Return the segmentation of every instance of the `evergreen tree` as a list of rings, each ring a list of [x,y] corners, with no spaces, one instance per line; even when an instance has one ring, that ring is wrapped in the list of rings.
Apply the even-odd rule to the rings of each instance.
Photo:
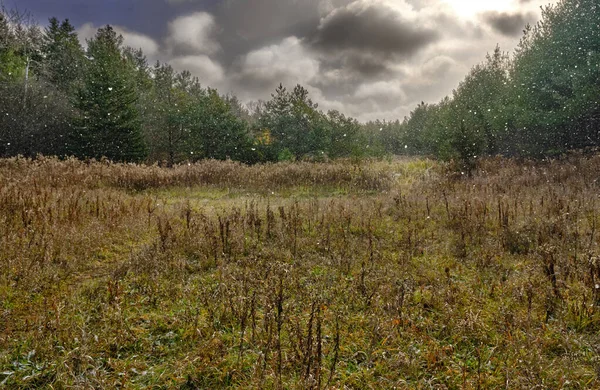
[[[330,141],[330,129],[323,115],[318,109],[318,105],[310,99],[308,91],[300,85],[296,86],[292,92],[287,92],[286,88],[280,85],[272,96],[271,100],[266,103],[259,122],[261,127],[268,130],[273,140],[273,146],[278,154],[283,158],[308,157],[315,157],[320,158],[328,149]]]
[[[331,137],[327,151],[328,156],[332,158],[355,156],[356,157],[365,153],[364,149],[361,151],[365,146],[364,144],[359,146],[360,142],[360,125],[355,119],[347,117],[338,111],[333,110],[328,112],[326,120],[330,128],[329,132]]]
[[[60,89],[66,92],[72,92],[75,82],[81,77],[84,58],[84,53],[74,28],[67,19],[61,23],[55,18],[50,18],[48,27],[45,30],[42,48],[43,57],[41,73],[44,78],[55,85]]]
[[[38,154],[62,154],[70,123],[71,107],[65,95],[39,77],[38,64],[42,62],[40,29],[24,14],[14,11],[8,11],[0,6],[0,156],[12,156],[17,155],[34,156]]]
[[[506,120],[505,109],[506,103],[504,99],[506,86],[508,82],[507,73],[507,56],[497,47],[492,55],[488,54],[484,63],[474,66],[469,73],[454,92],[447,123],[454,129],[447,138],[448,146],[454,149],[454,153],[465,165],[467,170],[472,164],[472,160],[484,154],[493,155],[499,152],[500,139],[504,139],[504,124]]]
[[[136,109],[139,115],[141,126],[141,133],[150,156],[152,153],[152,131],[156,124],[154,115],[156,95],[154,90],[153,73],[151,68],[148,64],[147,59],[141,48],[136,49],[126,46],[123,50],[124,57],[128,64],[129,74],[138,98],[135,104]]]
[[[421,154],[431,152],[431,146],[426,141],[426,136],[425,135],[428,130],[428,124],[433,107],[434,106],[422,102],[414,109],[404,121],[403,136],[401,141],[404,145],[399,147],[404,149],[404,153],[411,154]]]
[[[193,104],[189,106],[188,115],[190,134],[189,148],[196,158],[221,159],[219,160],[230,159],[239,160],[247,162],[254,162],[249,153],[251,142],[246,123],[234,115],[231,106],[213,89],[208,89],[203,94],[195,93]]]
[[[121,48],[123,38],[117,34],[110,25],[98,30],[94,38],[88,41],[87,57],[89,61],[85,68],[85,72],[74,103],[81,113],[78,131],[74,153],[83,157],[106,157],[115,161],[142,161],[147,154],[141,131],[141,121],[136,105],[138,95],[132,75],[133,71],[130,62],[126,61]]]
[[[176,83],[176,75],[171,65],[157,63],[154,68],[152,107],[148,117],[151,121],[147,126],[151,149],[151,157],[156,160],[166,160],[169,166],[189,158],[190,152],[186,146],[189,142],[190,126],[189,113],[191,109],[192,99],[188,92],[180,88]]]
[[[569,149],[600,145],[600,109],[598,103],[600,99],[600,29],[597,24],[600,19],[600,6],[597,0],[563,0],[553,6],[543,8],[541,21],[535,26],[527,28],[517,50],[511,71],[512,85],[511,100],[515,108],[517,133],[524,143],[524,149],[540,154],[548,154],[559,153]]]

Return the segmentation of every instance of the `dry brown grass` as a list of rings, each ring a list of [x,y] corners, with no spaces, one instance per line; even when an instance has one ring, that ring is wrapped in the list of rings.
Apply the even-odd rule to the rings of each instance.
[[[53,187],[66,187],[76,184],[81,187],[94,188],[106,186],[130,190],[143,190],[155,188],[209,186],[265,190],[304,186],[334,186],[339,188],[367,190],[385,190],[390,188],[393,182],[388,163],[352,163],[348,161],[339,161],[331,163],[311,163],[307,162],[268,164],[249,166],[238,162],[228,161],[207,160],[192,164],[178,165],[171,169],[162,168],[157,165],[113,164],[107,161],[95,161],[85,162],[74,159],[63,161],[52,158],[40,157],[36,159],[16,158],[0,160],[0,180],[34,186],[41,184]]]
[[[294,164],[248,167],[228,162],[211,162],[169,169],[51,160],[0,160],[0,328],[0,382],[11,388],[51,387],[56,388],[414,388],[597,388],[600,368],[598,344],[600,289],[600,266],[597,228],[600,157],[578,157],[550,162],[483,161],[473,178],[458,178],[443,174],[443,167],[420,161],[318,164]],[[212,196],[224,188],[238,188],[236,196]],[[293,193],[304,186],[314,190],[299,197]]]

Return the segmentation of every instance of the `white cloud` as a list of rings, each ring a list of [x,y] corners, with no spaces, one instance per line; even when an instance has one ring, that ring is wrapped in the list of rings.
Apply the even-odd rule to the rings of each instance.
[[[86,23],[78,28],[76,32],[77,32],[79,40],[84,45],[86,44],[86,40],[92,39],[91,38],[95,35],[98,28],[96,27],[91,23]]]
[[[317,76],[319,72],[319,61],[310,54],[297,37],[287,37],[277,44],[264,47],[250,52],[242,57],[236,67],[239,71],[234,77],[238,84],[258,90],[261,98],[267,98],[270,92],[280,83],[291,87],[298,83],[307,85],[313,77]]]
[[[155,57],[159,52],[160,47],[157,42],[150,37],[140,33],[134,32],[120,26],[112,26],[116,33],[123,36],[124,44],[125,46],[129,46],[135,49],[142,49],[145,54],[150,57]],[[78,35],[84,47],[86,43],[85,41],[94,37],[98,29],[93,23],[86,23],[77,30]]]
[[[214,86],[222,80],[224,76],[224,71],[220,64],[214,61],[208,56],[200,54],[201,55],[192,55],[177,57],[173,58],[169,61],[173,68],[179,71],[188,70],[195,76],[197,76],[203,85]]]
[[[415,105],[410,105],[407,104],[403,105],[397,105],[393,107],[386,109],[378,109],[378,107],[372,107],[366,111],[364,106],[350,106],[350,110],[357,113],[353,115],[360,121],[364,123],[365,122],[379,120],[386,120],[390,121],[399,120],[403,120],[406,115],[413,109],[415,108]]]
[[[390,81],[378,81],[370,83],[362,83],[357,89],[354,96],[359,99],[371,99],[375,101],[383,101],[388,102],[391,100],[398,104],[402,102],[406,99],[406,95],[399,80],[392,80]]]
[[[205,12],[198,12],[193,14],[177,18],[169,23],[168,27],[169,33],[166,43],[170,50],[174,52],[190,54],[200,54],[211,55],[217,53],[221,48],[219,44],[213,38],[216,28],[214,17],[210,14]]]
[[[267,75],[274,74],[285,74],[288,78],[297,80],[311,78],[317,74],[319,67],[318,62],[309,55],[298,38],[294,37],[290,37],[283,40],[281,43],[262,48],[251,52],[246,55],[243,65],[245,70],[250,71],[255,74],[263,74]]]
[[[336,110],[345,114],[347,114],[345,104],[341,100],[337,99],[328,99],[323,93],[321,89],[315,87],[309,86],[307,89],[313,102],[317,103],[319,108],[325,112],[332,110]]]
[[[139,33],[118,29],[116,31],[121,34],[124,38],[124,44],[131,47],[135,49],[142,49],[144,53],[148,56],[155,56],[159,51],[159,45],[151,38],[145,35]]]

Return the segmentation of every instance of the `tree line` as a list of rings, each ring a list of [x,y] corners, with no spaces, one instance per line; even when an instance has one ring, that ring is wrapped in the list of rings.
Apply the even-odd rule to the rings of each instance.
[[[363,124],[337,111],[323,112],[311,99],[307,90],[299,84],[289,91],[281,84],[268,101],[255,103],[250,110],[235,97],[204,86],[188,71],[177,72],[167,63],[149,64],[141,49],[126,47],[121,36],[110,26],[101,27],[83,48],[74,28],[68,20],[51,19],[43,30],[23,14],[3,8],[0,13],[0,157],[37,154],[107,159],[126,162],[163,162],[168,165],[203,159],[232,159],[248,163],[299,159],[320,160],[342,157],[380,156],[388,154],[429,155],[458,162],[466,169],[472,168],[478,157],[488,155],[548,156],[574,149],[597,147],[600,142],[600,27],[600,7],[595,0],[562,0],[555,5],[543,8],[541,21],[533,26],[526,26],[521,41],[511,56],[498,47],[470,71],[453,92],[436,104],[421,103],[402,121],[376,121]]]

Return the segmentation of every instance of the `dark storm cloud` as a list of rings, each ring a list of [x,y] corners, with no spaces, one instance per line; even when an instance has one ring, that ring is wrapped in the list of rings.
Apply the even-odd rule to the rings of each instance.
[[[528,21],[534,19],[534,15],[528,14],[515,13],[515,14],[495,12],[488,12],[482,15],[485,22],[496,31],[505,36],[513,36],[520,35]]]
[[[334,11],[322,21],[314,36],[310,37],[309,41],[312,46],[323,51],[356,51],[373,53],[382,55],[409,56],[415,53],[420,49],[439,39],[439,33],[434,30],[419,26],[402,17],[399,13],[389,8],[385,4],[371,3],[365,3],[364,6],[344,7]]]
[[[255,49],[278,42],[288,37],[293,36],[301,38],[309,34],[317,28],[320,19],[319,10],[320,0],[285,1],[281,0],[226,0],[221,2],[215,10],[216,23],[220,29],[219,40],[224,49],[222,59],[227,63],[231,63],[237,57]]]
[[[389,71],[389,66],[392,62],[382,56],[373,55],[371,52],[363,52],[356,50],[347,50],[337,55],[335,52],[320,54],[320,60],[323,70],[338,70],[342,71],[348,76],[353,76],[357,79],[369,78],[373,76],[379,76],[383,75]]]
[[[319,19],[319,0],[288,1],[276,0],[224,0],[216,10],[216,17],[229,31],[233,31],[239,37],[246,40],[283,38],[292,35],[299,36],[306,32],[308,21],[315,29]]]

